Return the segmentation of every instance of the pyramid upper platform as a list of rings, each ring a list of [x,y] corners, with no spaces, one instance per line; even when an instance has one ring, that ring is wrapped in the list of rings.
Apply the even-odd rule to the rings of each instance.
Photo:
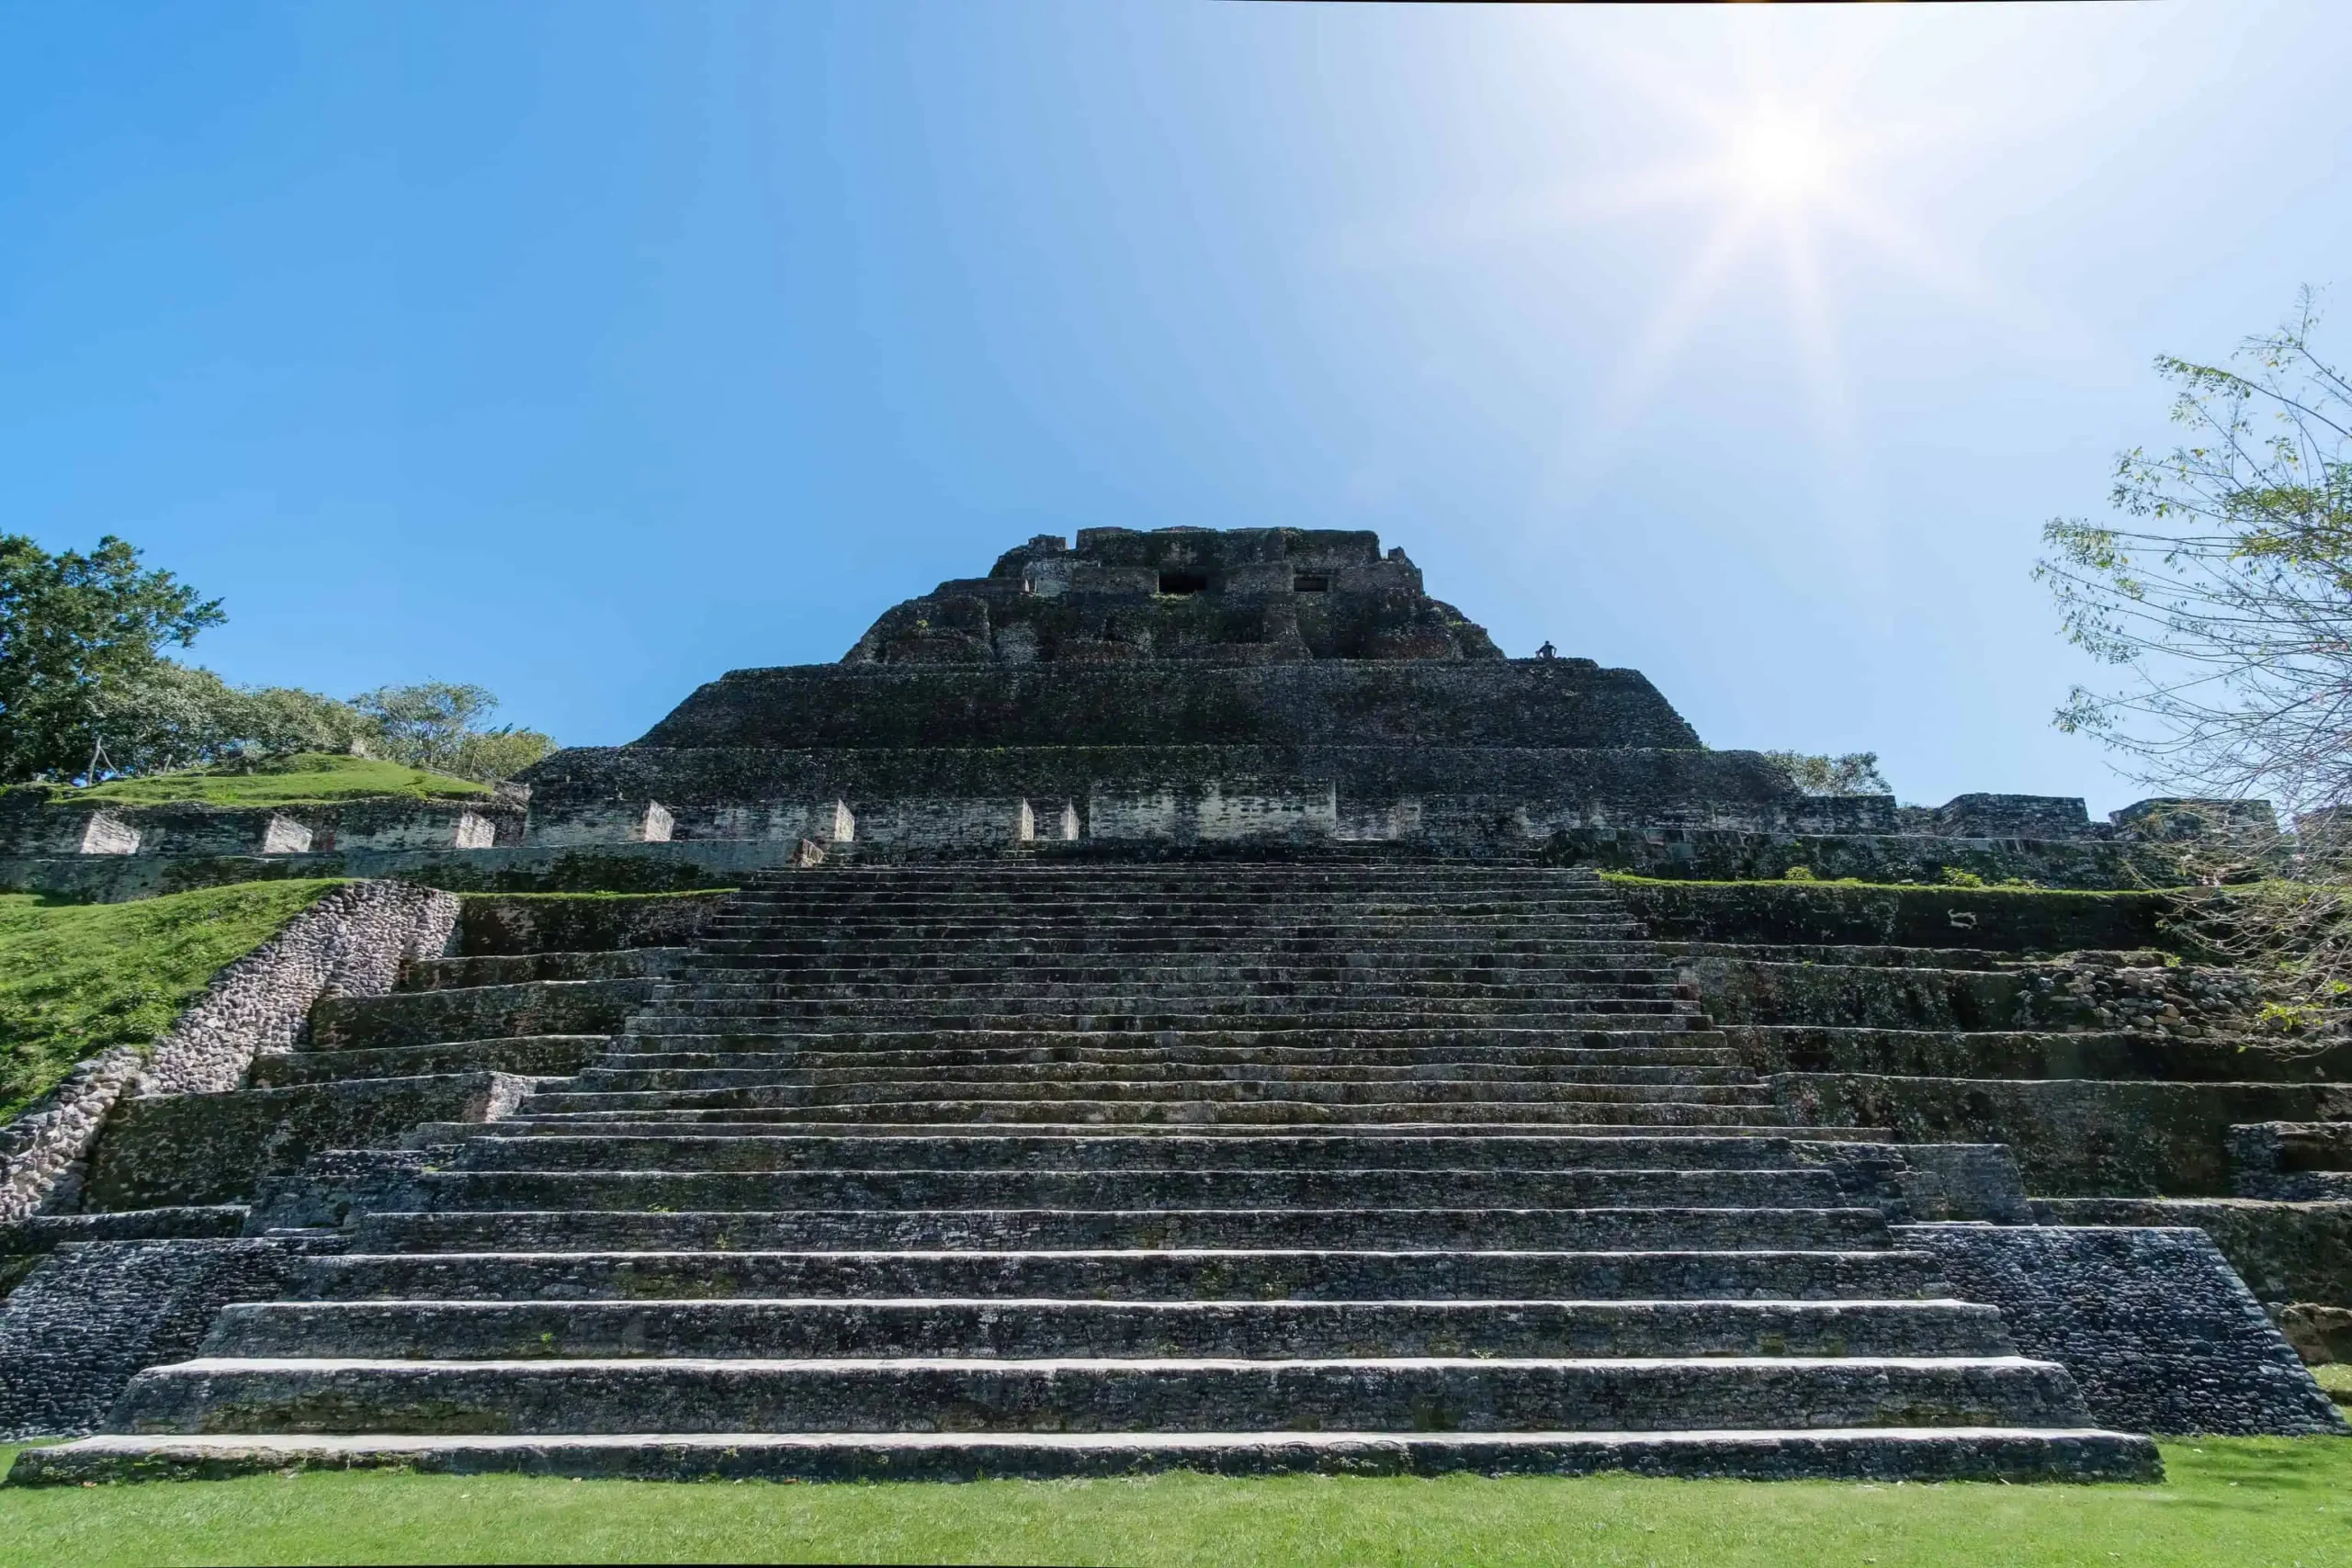
[[[987,578],[954,580],[883,615],[843,659],[849,664],[1027,663],[1098,664],[1174,659],[1250,664],[1326,659],[1402,660],[1498,660],[1502,655],[1485,630],[1424,592],[1420,572],[1398,547],[1384,554],[1371,531],[1175,528],[1152,531],[1081,529],[1074,550],[1058,536],[1041,536],[1001,557]]]
[[[1641,674],[1577,659],[1506,660],[1485,630],[1424,592],[1419,568],[1368,530],[1081,530],[1075,549],[1049,535],[1003,555],[987,577],[951,581],[884,614],[839,664],[737,671],[702,687],[636,744],[662,748],[949,748],[1250,745],[1442,746],[1494,748],[1698,748],[1698,736]]]

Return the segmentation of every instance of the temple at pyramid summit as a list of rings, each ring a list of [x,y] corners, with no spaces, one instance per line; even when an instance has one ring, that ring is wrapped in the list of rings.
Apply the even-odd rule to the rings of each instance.
[[[2199,945],[2193,899],[2269,822],[2260,803],[2152,799],[2095,822],[2073,798],[1973,794],[1934,807],[1806,792],[1768,755],[1712,750],[1645,677],[1579,657],[1512,658],[1370,532],[1102,528],[1038,538],[881,615],[839,662],[726,672],[629,745],[561,750],[496,796],[232,809],[34,802],[0,809],[0,884],[101,900],[287,875],[353,877],[235,966],[152,1048],[96,1058],[0,1133],[0,1435],[74,1438],[17,1457],[9,1484],[209,1477],[313,1465],[679,1479],[902,1480],[1142,1473],[1561,1473],[2133,1482],[2161,1473],[2153,1434],[2346,1432],[2306,1363],[2352,1356],[2352,1045],[2279,1037],[2255,977]]]

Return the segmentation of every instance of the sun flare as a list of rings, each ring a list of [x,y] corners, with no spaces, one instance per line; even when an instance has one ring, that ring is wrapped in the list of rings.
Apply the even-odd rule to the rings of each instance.
[[[1758,204],[1783,207],[1814,201],[1830,190],[1840,162],[1838,146],[1815,126],[1792,118],[1765,113],[1734,130],[1725,159],[1727,183]]]

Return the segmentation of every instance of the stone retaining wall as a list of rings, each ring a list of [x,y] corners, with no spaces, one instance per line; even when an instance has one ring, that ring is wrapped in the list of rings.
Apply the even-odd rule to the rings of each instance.
[[[483,1071],[126,1100],[93,1152],[83,1200],[93,1210],[216,1204],[250,1201],[264,1177],[295,1168],[315,1152],[393,1146],[419,1122],[479,1122],[506,1116],[529,1089],[530,1078]]]
[[[458,900],[447,895],[399,883],[379,882],[335,889],[321,898],[256,949],[225,967],[166,1034],[144,1050],[124,1046],[77,1066],[66,1081],[7,1126],[0,1156],[0,1223],[21,1218],[41,1208],[98,1135],[107,1116],[128,1091],[144,1095],[224,1090],[235,1087],[256,1054],[288,1051],[300,1037],[312,1003],[329,988],[358,996],[390,991],[404,961],[441,952],[458,919]]]
[[[1611,880],[1611,886],[1657,938],[1682,941],[1976,949],[2023,953],[2173,949],[2177,940],[2164,921],[2177,899],[2160,892],[2087,893],[1938,886],[1842,886],[1799,882],[1694,883]]]
[[[1959,1296],[1996,1306],[2022,1354],[2059,1361],[2074,1375],[2097,1422],[2109,1428],[2162,1435],[2346,1434],[2346,1425],[2286,1340],[2211,1242],[2196,1230],[1928,1224],[1893,1227],[1897,1243],[1931,1251]]]
[[[282,1296],[292,1288],[300,1258],[328,1244],[267,1239],[74,1242],[59,1247],[0,1304],[0,1440],[82,1435],[97,1429],[130,1377],[145,1368],[195,1354],[222,1304]]]
[[[2330,1120],[2352,1116],[2352,1085],[2316,1083],[2199,1083],[1888,1077],[1855,1074],[1781,1073],[1771,1077],[1776,1101],[1789,1108],[1801,1125],[1887,1127],[1905,1143],[2006,1143],[2013,1148],[2030,1190],[2038,1196],[2217,1195],[2233,1191],[2230,1128],[2254,1122]]]

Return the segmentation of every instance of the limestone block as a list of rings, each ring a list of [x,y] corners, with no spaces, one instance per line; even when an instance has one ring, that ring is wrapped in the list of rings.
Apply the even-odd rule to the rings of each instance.
[[[672,840],[674,824],[673,814],[659,802],[649,802],[643,813],[638,836],[643,842],[666,842]]]
[[[462,850],[492,848],[495,842],[495,829],[490,819],[477,813],[467,811],[459,813],[455,827],[453,847]]]
[[[312,847],[313,832],[308,826],[284,815],[273,815],[265,825],[259,853],[266,855],[309,852]]]
[[[831,802],[826,816],[825,837],[834,843],[847,843],[854,840],[856,834],[856,819],[844,802],[837,798]]]
[[[85,854],[131,854],[137,852],[141,840],[140,829],[110,812],[96,812],[87,819],[80,842],[79,852]]]

